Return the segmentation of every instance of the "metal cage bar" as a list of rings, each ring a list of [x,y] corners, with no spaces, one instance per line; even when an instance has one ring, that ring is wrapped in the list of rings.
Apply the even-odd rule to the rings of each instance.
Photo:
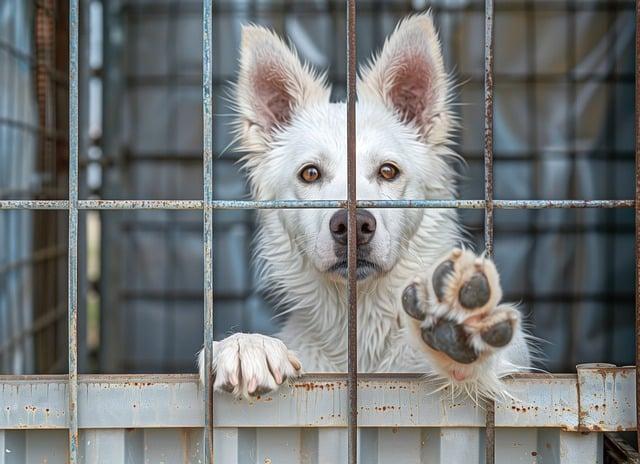
[[[493,258],[494,224],[494,212],[493,145],[493,131],[494,109],[493,105],[494,91],[494,4],[493,0],[485,0],[485,37],[484,52],[485,56],[484,65],[484,168],[485,223],[484,227],[485,249],[486,254],[489,258]],[[485,464],[495,464],[495,402],[489,399],[486,403],[485,444]]]
[[[70,0],[69,7],[69,193],[68,214],[69,224],[68,281],[68,377],[69,415],[68,419],[69,435],[69,464],[76,464],[78,460],[78,412],[77,407],[78,385],[78,339],[77,335],[78,315],[78,171],[79,118],[78,107],[79,29],[79,0]]]
[[[346,45],[347,57],[347,179],[348,241],[347,245],[348,257],[348,393],[348,456],[350,464],[357,464],[358,402],[358,362],[357,329],[357,240],[356,211],[357,207],[356,176],[356,46],[356,0],[347,0],[347,41]]]
[[[213,45],[213,32],[212,28],[213,18],[213,9],[212,0],[204,0],[203,5],[203,145],[203,184],[204,206],[203,221],[204,285],[204,362],[205,366],[204,389],[205,426],[203,433],[203,455],[205,464],[213,462],[213,377],[208,373],[212,358],[213,334],[213,211],[212,203],[213,199],[213,119],[212,63],[211,56]]]

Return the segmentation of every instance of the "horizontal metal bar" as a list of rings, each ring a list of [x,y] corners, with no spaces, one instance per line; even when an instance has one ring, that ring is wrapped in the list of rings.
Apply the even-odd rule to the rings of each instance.
[[[515,399],[496,401],[495,427],[555,427],[570,431],[621,431],[635,429],[635,373],[633,367],[617,368],[599,365],[578,366],[578,374],[523,374],[504,380]],[[203,389],[196,375],[80,375],[78,389],[79,428],[204,427]],[[360,374],[358,381],[358,414],[360,427],[484,427],[484,410],[463,397],[452,398],[449,389],[433,394],[433,384],[414,374]],[[282,387],[278,393],[245,400],[235,400],[230,394],[215,394],[216,412],[214,420],[215,427],[347,427],[347,374],[310,374]],[[68,408],[67,376],[0,376],[0,429],[66,429]]]
[[[574,209],[593,208],[600,209],[623,208],[634,208],[635,204],[635,200],[493,200],[494,207],[498,209]]]
[[[69,204],[68,200],[0,200],[0,210],[65,210],[69,208]]]
[[[79,203],[79,209],[88,210],[110,210],[114,209],[119,210],[204,210],[204,200],[81,200]]]
[[[203,210],[204,204],[203,200],[79,200],[77,209],[90,210]],[[493,200],[494,209],[554,209],[595,208],[600,209],[623,208],[634,208],[635,200]],[[214,200],[212,203],[213,209],[232,210],[267,209],[324,209],[347,208],[347,200],[273,200],[261,201],[239,200]],[[391,208],[456,209],[485,209],[486,200],[455,200],[358,200],[356,204],[358,208],[376,208],[387,209]],[[62,210],[70,208],[67,200],[0,200],[0,210],[31,209],[57,209]]]

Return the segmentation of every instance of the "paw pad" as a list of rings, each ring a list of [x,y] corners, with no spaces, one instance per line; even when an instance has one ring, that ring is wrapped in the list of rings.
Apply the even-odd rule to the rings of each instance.
[[[505,346],[510,342],[513,335],[513,326],[510,320],[505,320],[498,323],[488,329],[481,334],[483,340],[490,345],[497,348]]]
[[[420,306],[418,294],[417,283],[413,283],[408,286],[404,289],[402,296],[402,304],[405,311],[408,315],[414,319],[421,321],[425,320],[425,315]]]
[[[433,274],[432,281],[433,286],[437,299],[441,302],[445,299],[446,284],[446,280],[454,271],[454,262],[450,260],[446,260],[439,264],[435,270]]]
[[[422,337],[425,343],[435,350],[443,352],[455,361],[464,364],[469,364],[477,360],[478,355],[473,347],[471,347],[468,341],[469,336],[465,331],[463,326],[447,320],[440,320],[436,325],[422,330]]]
[[[459,294],[459,299],[460,305],[466,309],[472,309],[479,308],[488,303],[491,295],[491,291],[489,283],[484,273],[480,272],[476,272],[460,289]]]

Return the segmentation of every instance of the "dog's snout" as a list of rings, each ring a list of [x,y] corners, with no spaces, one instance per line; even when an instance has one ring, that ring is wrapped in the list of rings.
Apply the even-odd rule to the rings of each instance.
[[[366,210],[357,210],[356,215],[356,224],[357,230],[356,234],[357,240],[357,245],[364,245],[369,243],[374,237],[377,225],[376,220],[372,213]],[[342,245],[347,245],[348,229],[348,214],[347,210],[340,210],[331,217],[329,225],[332,237],[338,243]]]

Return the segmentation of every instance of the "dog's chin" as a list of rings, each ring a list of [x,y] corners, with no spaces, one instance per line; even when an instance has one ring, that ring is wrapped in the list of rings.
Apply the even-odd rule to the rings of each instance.
[[[357,259],[356,277],[359,282],[374,277],[383,273],[383,268],[378,264],[368,260],[362,259]],[[327,269],[326,273],[336,280],[341,280],[346,281],[348,278],[348,265],[346,260],[340,261],[334,264]]]

